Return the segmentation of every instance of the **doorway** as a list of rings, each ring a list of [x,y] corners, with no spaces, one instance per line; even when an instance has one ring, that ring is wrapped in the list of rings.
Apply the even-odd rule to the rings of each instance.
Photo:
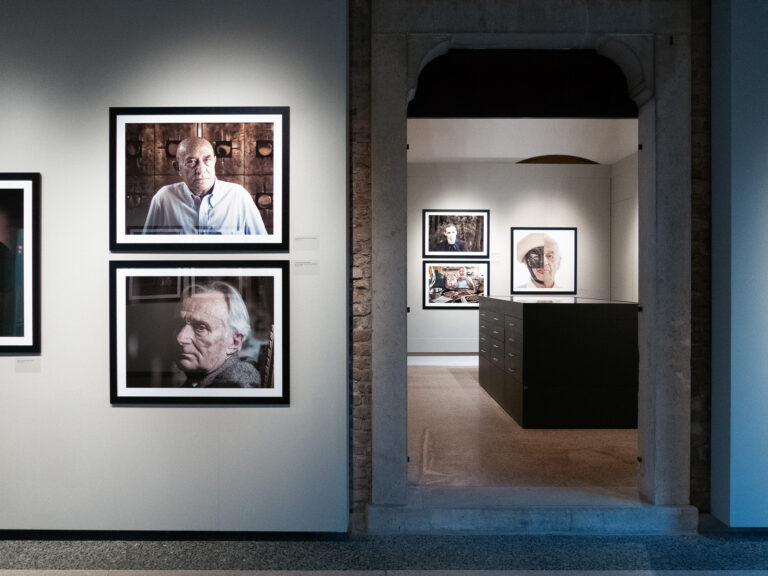
[[[672,135],[689,133],[690,87],[684,80],[689,60],[679,41],[672,50],[655,43],[652,35],[632,34],[625,36],[581,35],[578,44],[595,46],[622,66],[632,98],[639,108],[639,140],[645,149],[638,159],[640,178],[639,230],[642,239],[639,258],[640,281],[639,294],[644,311],[640,321],[640,396],[638,453],[640,498],[651,506],[600,514],[601,520],[592,529],[609,530],[611,522],[620,522],[612,528],[626,530],[630,516],[666,531],[688,530],[695,525],[695,511],[688,507],[689,418],[690,406],[684,393],[690,383],[689,314],[690,270],[686,259],[690,246],[690,222],[685,219],[690,207],[689,146]],[[372,118],[373,291],[377,294],[373,309],[373,394],[373,494],[368,516],[369,529],[435,529],[435,515],[456,515],[457,497],[410,493],[407,485],[406,316],[402,293],[386,289],[400,271],[406,250],[406,106],[401,96],[414,90],[419,70],[439,53],[443,53],[458,39],[422,33],[411,35],[407,22],[400,32],[374,29],[372,87],[374,96]],[[486,502],[503,513],[492,526],[476,529],[511,531],[530,525],[519,508],[520,500]],[[541,513],[548,517],[569,518],[569,527],[594,514],[605,502],[586,508],[569,508]],[[566,35],[548,34],[538,38],[537,45],[562,49],[574,41]],[[471,38],[475,45],[498,40],[492,33]],[[504,43],[521,45],[532,39],[513,35],[504,38]],[[629,18],[623,25],[636,31],[636,19]],[[659,121],[664,124],[664,135],[656,134]],[[487,507],[479,516],[489,517]]]
[[[425,303],[433,296],[421,293],[428,280],[424,270],[437,264],[424,256],[422,233],[428,225],[417,217],[456,211],[460,229],[464,211],[489,209],[489,256],[479,260],[466,251],[463,258],[445,258],[442,265],[489,262],[488,294],[503,296],[510,294],[510,227],[576,226],[580,237],[578,296],[604,300],[637,301],[637,122],[636,118],[420,118],[408,120],[408,464],[408,484],[422,486],[516,486],[598,488],[621,498],[637,501],[637,430],[524,430],[479,386],[477,363],[477,309],[464,309],[459,297],[436,309]]]

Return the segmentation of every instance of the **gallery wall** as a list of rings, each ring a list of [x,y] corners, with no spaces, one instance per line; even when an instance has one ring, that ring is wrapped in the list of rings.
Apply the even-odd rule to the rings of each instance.
[[[764,25],[768,18],[768,4],[760,0],[727,1],[717,0],[712,3],[712,60],[713,64],[712,125],[712,247],[713,292],[712,313],[712,515],[732,527],[768,527],[768,492],[765,488],[768,475],[768,461],[765,457],[768,434],[765,415],[768,411],[768,369],[765,350],[768,339],[768,306],[765,295],[768,291],[768,276],[765,272],[765,256],[768,245],[768,206],[766,192],[768,173],[765,152],[768,147],[768,111],[764,104],[768,95],[768,78],[762,73],[768,54]]]
[[[413,163],[408,165],[408,351],[412,353],[444,353],[477,352],[477,310],[423,309],[422,209],[490,209],[490,295],[506,295],[510,294],[510,227],[577,227],[577,295],[586,298],[611,299],[613,285],[623,288],[619,291],[622,297],[637,293],[637,240],[634,241],[634,260],[623,258],[623,272],[612,274],[612,236],[623,230],[628,234],[637,233],[637,162],[635,154],[617,166],[529,164],[494,162]],[[635,210],[616,211],[616,221],[612,224],[612,209],[624,201],[631,203],[632,189],[626,178],[634,170],[635,177],[634,190]],[[611,183],[614,175],[623,181],[613,201]],[[631,248],[631,240],[625,240],[621,246]]]
[[[348,523],[348,467],[346,241],[347,2],[343,0],[176,1],[59,0],[2,0],[0,13],[0,171],[42,173],[42,355],[30,357],[0,357],[0,529],[70,530],[345,531]],[[290,252],[258,254],[248,252],[109,254],[109,108],[144,106],[290,106]],[[110,406],[110,357],[109,260],[290,260],[290,406]]]
[[[636,153],[612,165],[611,170],[611,282],[610,298],[614,300],[638,302],[639,298],[638,291],[639,247],[638,180],[638,154]]]

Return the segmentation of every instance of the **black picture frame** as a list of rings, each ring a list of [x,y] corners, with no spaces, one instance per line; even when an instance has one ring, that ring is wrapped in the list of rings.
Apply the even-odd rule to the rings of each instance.
[[[422,221],[422,254],[424,258],[455,258],[459,259],[484,258],[489,258],[489,251],[490,209],[476,210],[424,209]],[[446,228],[452,225],[456,231],[455,241],[449,244]]]
[[[488,296],[490,267],[489,261],[451,260],[423,261],[422,285],[423,303],[423,309],[450,309],[455,310],[479,308],[479,296]]]
[[[289,263],[282,260],[236,261],[149,261],[110,261],[110,352],[111,362],[110,399],[112,404],[259,404],[286,405],[290,404],[289,350]],[[224,326],[225,319],[228,326],[247,321],[250,331],[233,361],[229,349],[221,349],[232,344],[233,333]],[[198,306],[199,313],[182,312],[183,302],[186,310],[194,308],[192,301]],[[200,308],[200,302],[213,302],[218,308]],[[238,311],[243,303],[247,312],[247,320]],[[225,290],[228,294],[225,301],[221,299]],[[132,283],[142,284],[134,290]]]
[[[41,177],[40,173],[0,173],[0,355],[39,355],[41,351],[41,306],[40,302],[41,280],[41,242],[40,217]]]
[[[269,107],[112,107],[109,111],[110,139],[110,251],[115,252],[182,252],[217,251],[287,252],[289,243],[289,165],[290,107]],[[217,181],[225,183],[228,197],[239,199],[226,214],[241,214],[224,225],[233,225],[229,232],[221,232],[221,215],[215,211],[215,196],[210,207],[213,222],[208,232],[190,231],[191,222],[187,215],[183,229],[169,222],[171,211],[187,214],[194,210],[190,193],[174,163],[179,143],[190,136],[206,138],[215,150],[216,160],[213,166]],[[150,223],[147,218],[153,198],[165,186],[163,210],[158,200]],[[258,209],[255,217],[242,187]],[[263,224],[262,233],[252,232],[259,219]],[[154,218],[155,214],[164,214],[163,218]],[[188,196],[189,206],[183,207]]]
[[[528,295],[553,294],[577,294],[577,227],[513,227],[510,231],[511,254],[510,263],[510,290],[512,294]],[[559,252],[559,263],[554,275],[554,284],[550,286],[541,286],[534,279],[534,272],[530,270],[526,261],[526,254],[534,247],[542,249],[539,257],[543,256],[546,251],[545,242],[547,246],[554,245]],[[541,277],[544,282],[551,282],[550,279]]]

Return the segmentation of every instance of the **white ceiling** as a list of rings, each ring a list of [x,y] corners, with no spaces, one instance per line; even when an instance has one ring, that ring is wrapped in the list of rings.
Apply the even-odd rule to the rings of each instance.
[[[499,161],[514,162],[535,156],[548,155],[569,155],[583,157],[601,164],[612,164],[634,153],[638,147],[638,119],[569,119],[408,119],[408,163],[486,161]]]

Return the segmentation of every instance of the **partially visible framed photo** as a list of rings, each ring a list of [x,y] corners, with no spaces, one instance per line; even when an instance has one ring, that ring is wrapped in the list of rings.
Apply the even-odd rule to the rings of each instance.
[[[41,350],[40,315],[40,173],[0,173],[0,355],[39,355]]]
[[[288,251],[289,107],[255,107],[223,108],[110,108],[110,250],[115,251],[194,251],[217,250]]]
[[[450,309],[479,308],[479,296],[488,296],[489,276],[489,263],[474,261],[425,261],[423,275],[423,309],[430,309],[439,308]]]
[[[489,240],[489,210],[425,210],[423,212],[423,257],[456,258],[488,258],[489,252],[488,244]]]
[[[511,294],[539,294],[543,293],[566,294],[576,294],[577,250],[577,228],[531,228],[511,228]]]
[[[110,397],[113,404],[143,403],[184,404],[244,403],[289,404],[288,319],[289,278],[287,261],[164,261],[111,261],[110,266],[111,355],[111,380]]]

